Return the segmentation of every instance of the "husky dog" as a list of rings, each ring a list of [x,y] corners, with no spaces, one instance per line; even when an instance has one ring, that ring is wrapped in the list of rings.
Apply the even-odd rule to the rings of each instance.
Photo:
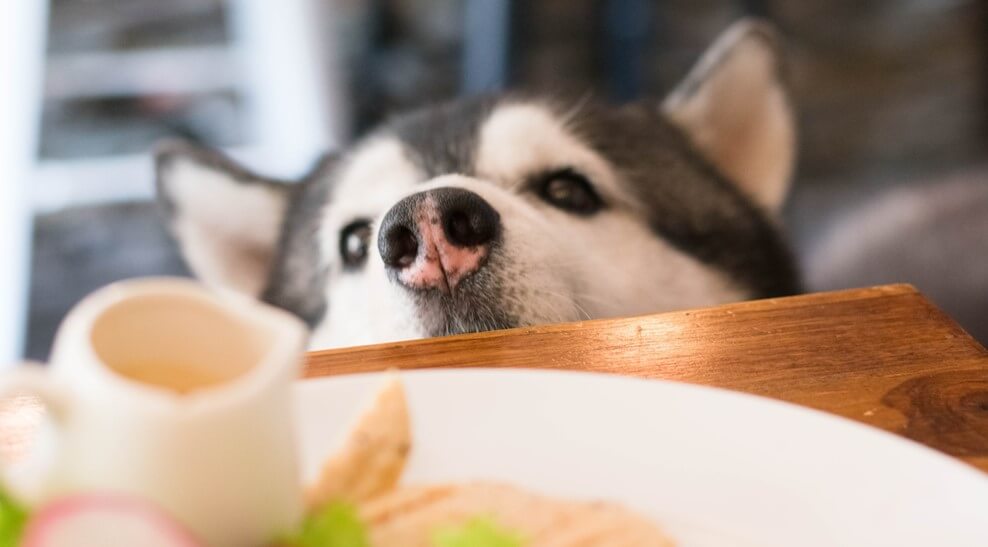
[[[646,100],[618,107],[520,94],[466,99],[410,113],[369,134],[343,153],[328,155],[301,181],[277,181],[246,171],[221,154],[184,143],[167,143],[159,149],[156,161],[158,193],[171,229],[191,270],[205,283],[235,289],[295,313],[313,328],[312,347],[341,346],[714,305],[743,299],[791,294],[799,289],[791,254],[776,222],[794,163],[794,120],[783,81],[775,35],[765,24],[745,19],[725,31],[678,87],[662,101]]]

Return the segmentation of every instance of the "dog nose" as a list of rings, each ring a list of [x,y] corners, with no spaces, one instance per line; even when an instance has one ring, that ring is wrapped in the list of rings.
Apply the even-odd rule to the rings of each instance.
[[[385,264],[401,284],[412,289],[438,289],[448,294],[462,281],[480,269],[489,254],[491,245],[500,235],[500,217],[496,210],[476,193],[460,188],[447,187],[435,189],[411,195],[398,202],[384,215],[379,232],[378,247]]]

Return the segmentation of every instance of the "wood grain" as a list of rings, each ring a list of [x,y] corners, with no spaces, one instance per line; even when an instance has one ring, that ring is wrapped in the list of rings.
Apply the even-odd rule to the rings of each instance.
[[[733,304],[719,307],[637,317],[578,322],[309,353],[305,373],[307,377],[382,370],[392,367],[407,369],[441,367],[513,367],[589,371],[674,380],[733,389],[789,401],[851,418],[904,436],[951,454],[988,472],[988,352],[910,285],[886,286]]]

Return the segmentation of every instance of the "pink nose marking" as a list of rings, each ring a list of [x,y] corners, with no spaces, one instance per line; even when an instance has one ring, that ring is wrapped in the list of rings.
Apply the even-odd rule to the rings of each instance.
[[[437,288],[448,294],[464,279],[478,270],[488,251],[485,245],[466,247],[455,246],[447,240],[438,209],[432,197],[427,197],[419,206],[415,214],[415,220],[421,240],[415,261],[399,273],[399,278],[405,285],[415,288]]]

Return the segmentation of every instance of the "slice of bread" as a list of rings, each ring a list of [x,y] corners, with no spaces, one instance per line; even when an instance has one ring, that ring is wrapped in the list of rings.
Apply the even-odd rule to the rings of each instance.
[[[379,392],[368,410],[361,416],[353,430],[349,433],[341,449],[331,456],[324,464],[318,480],[306,490],[306,504],[311,512],[329,501],[337,500],[358,503],[393,489],[402,475],[411,447],[411,426],[405,393],[402,385],[396,377],[391,377]]]

